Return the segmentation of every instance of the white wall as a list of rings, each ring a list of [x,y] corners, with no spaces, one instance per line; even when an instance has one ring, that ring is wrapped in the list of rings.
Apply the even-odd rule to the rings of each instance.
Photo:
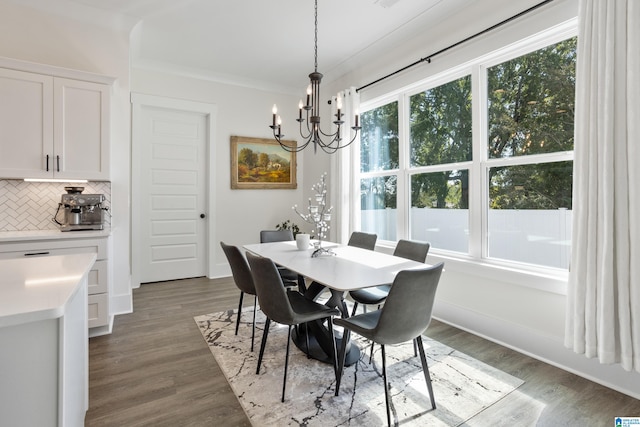
[[[111,301],[111,313],[129,312],[132,308],[130,278],[129,224],[130,153],[129,60],[129,27],[124,23],[113,20],[110,16],[93,13],[91,22],[83,22],[61,17],[53,10],[48,13],[6,1],[0,1],[0,56],[24,61],[89,72],[117,78],[112,93],[111,120],[111,173],[113,248],[112,258],[114,262]]]
[[[283,118],[285,139],[295,139],[298,96],[285,95],[198,79],[177,76],[151,70],[132,69],[131,92],[209,103],[217,106],[216,126],[214,138],[215,164],[210,167],[215,172],[216,182],[215,196],[217,207],[215,225],[217,239],[230,244],[239,245],[257,242],[261,229],[274,229],[277,224],[289,219],[302,227],[304,223],[291,209],[294,204],[302,205],[303,191],[318,179],[307,174],[307,164],[317,165],[320,153],[316,157],[307,150],[297,154],[298,171],[297,175],[298,189],[234,190],[230,189],[230,137],[234,135],[263,138],[272,138],[272,132],[270,128],[272,104],[276,103]],[[209,273],[211,278],[231,274],[225,257],[217,241],[210,243],[210,256],[214,257],[215,270]],[[134,174],[137,168],[133,165]]]
[[[507,269],[447,258],[432,251],[427,262],[445,261],[445,271],[440,282],[434,313],[436,318],[558,366],[640,399],[640,374],[625,372],[619,365],[606,366],[576,354],[563,347],[566,277],[540,274],[523,274]],[[440,25],[426,30],[423,36],[381,56],[375,61],[364,64],[355,71],[335,80],[329,88],[329,93],[351,86],[360,87],[494,24],[526,8],[525,2],[492,0],[471,4],[464,17],[459,17],[454,24],[445,20]],[[560,24],[577,16],[577,0],[556,0],[546,6],[521,18],[433,59],[431,64],[424,63],[360,92],[361,101],[371,100],[412,84],[528,36],[554,25]]]

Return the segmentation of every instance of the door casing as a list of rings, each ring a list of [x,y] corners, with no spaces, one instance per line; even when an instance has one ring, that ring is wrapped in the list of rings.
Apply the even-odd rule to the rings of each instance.
[[[215,173],[211,172],[211,168],[215,166],[215,146],[214,142],[216,123],[217,105],[150,95],[132,93],[131,97],[132,107],[132,163],[131,212],[131,254],[132,288],[138,288],[141,282],[140,271],[140,257],[142,252],[140,231],[142,226],[141,222],[142,208],[142,194],[141,181],[139,172],[142,156],[140,140],[143,123],[141,119],[143,107],[154,107],[185,112],[193,112],[202,114],[206,117],[208,131],[206,136],[207,152],[207,160],[205,168],[207,172],[207,184],[205,192],[208,197],[206,209],[208,227],[206,227],[205,252],[209,254],[214,247],[211,243],[216,241],[216,232],[215,228],[216,218],[214,207],[216,203],[216,190]],[[209,278],[214,270],[213,260],[215,257],[208,255],[206,263],[206,274]]]

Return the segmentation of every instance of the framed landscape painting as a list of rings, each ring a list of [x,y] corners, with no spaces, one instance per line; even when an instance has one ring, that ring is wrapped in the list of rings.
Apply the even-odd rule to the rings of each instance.
[[[284,150],[277,141],[271,139],[231,136],[231,189],[297,189],[296,153]],[[283,141],[287,146],[296,147],[296,141]]]

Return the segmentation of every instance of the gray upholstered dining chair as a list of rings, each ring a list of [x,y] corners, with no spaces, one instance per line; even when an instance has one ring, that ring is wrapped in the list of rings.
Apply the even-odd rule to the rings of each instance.
[[[348,246],[353,246],[365,249],[371,250],[375,250],[375,244],[377,239],[377,235],[372,233],[368,233],[356,231],[352,233],[348,242]]]
[[[240,294],[236,324],[235,335],[238,334],[243,302],[243,297],[245,293],[254,296],[251,346],[252,353],[254,349],[255,326],[257,299],[257,295],[249,265],[244,257],[238,247],[226,244],[221,241],[220,244],[226,256],[231,268],[234,281],[236,285],[240,290]]]
[[[295,240],[291,229],[283,229],[279,230],[260,230],[260,243],[265,243],[287,241],[291,241]],[[306,288],[304,277],[290,270],[280,266],[277,266],[279,272],[285,286],[298,286],[300,292],[304,292]]]
[[[288,290],[284,287],[276,266],[271,259],[258,256],[248,252],[247,257],[251,270],[261,309],[265,315],[266,319],[257,366],[256,374],[259,374],[264,353],[271,321],[288,325],[287,342],[281,402],[285,401],[285,394],[292,326],[317,320],[327,320],[329,329],[332,335],[333,347],[333,361],[334,373],[337,380],[337,352],[335,346],[335,339],[333,335],[333,324],[332,317],[340,315],[339,310],[315,302],[306,298],[297,291]]]
[[[413,340],[417,342],[432,409],[436,408],[435,400],[421,335],[426,329],[430,322],[436,291],[444,264],[440,263],[433,266],[418,270],[404,270],[399,272],[394,281],[385,303],[381,309],[347,318],[338,318],[334,320],[335,325],[344,327],[344,334],[339,355],[339,362],[335,395],[338,395],[344,367],[346,347],[351,331],[381,345],[382,351],[382,368],[388,424],[391,425],[389,394],[386,369],[385,345],[391,345]]]
[[[293,241],[294,239],[293,233],[291,229],[284,229],[280,230],[260,230],[260,242],[263,243],[275,242],[286,241]]]
[[[385,301],[390,289],[391,285],[382,285],[353,291],[349,293],[350,298],[355,302],[352,311],[352,316],[356,314],[356,311],[359,304],[363,304],[366,313],[366,305],[377,305],[379,309],[381,304]],[[430,243],[426,242],[405,240],[399,240],[393,253],[394,256],[398,256],[418,262],[425,262],[430,248]],[[370,362],[373,355],[374,344],[372,342],[370,354]],[[414,344],[414,355],[417,355],[417,349],[415,341]]]
[[[358,304],[369,305],[380,305],[386,299],[391,285],[381,285],[379,286],[352,291],[349,294],[354,303],[352,315],[355,315]],[[431,245],[427,242],[404,240],[399,240],[393,253],[394,256],[401,257],[415,261],[424,263]]]

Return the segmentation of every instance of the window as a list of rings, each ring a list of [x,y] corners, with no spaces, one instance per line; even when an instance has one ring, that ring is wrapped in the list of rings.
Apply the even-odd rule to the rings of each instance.
[[[487,165],[489,207],[488,216],[488,257],[567,269],[569,264],[573,167],[570,155],[562,154],[573,151],[576,38],[572,38],[487,68],[488,158],[492,160]]]
[[[467,253],[468,249],[468,240],[469,218],[468,214],[469,186],[469,168],[452,168],[455,163],[472,161],[472,127],[471,77],[467,75],[458,79],[418,93],[409,97],[409,137],[410,153],[409,162],[411,205],[409,234],[411,239],[427,241],[437,248]]]
[[[491,60],[479,60],[473,65],[450,72],[449,77],[436,76],[411,90],[399,93],[382,104],[363,105],[360,178],[362,230],[378,233],[379,239],[393,241],[403,238],[430,241],[433,250],[500,263],[516,263],[567,269],[570,257],[576,41],[574,37],[564,40],[552,39],[546,44],[529,47],[524,43],[507,56]]]
[[[361,207],[361,231],[377,233],[380,239],[393,241],[397,239],[397,174],[399,166],[398,135],[398,102],[392,102],[370,110],[361,115],[362,132],[361,137],[360,161],[362,177],[360,181]]]

